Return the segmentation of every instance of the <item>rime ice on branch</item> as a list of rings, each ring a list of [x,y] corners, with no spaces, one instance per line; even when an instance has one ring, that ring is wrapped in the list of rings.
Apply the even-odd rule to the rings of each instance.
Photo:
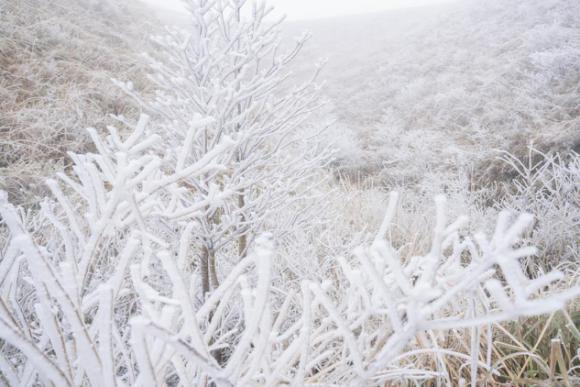
[[[311,113],[320,106],[320,96],[315,82],[319,69],[315,71],[312,79],[300,84],[290,82],[290,63],[299,53],[308,37],[303,35],[289,50],[282,45],[280,27],[282,20],[272,20],[272,8],[261,2],[252,4],[245,0],[222,1],[208,0],[188,0],[191,26],[187,32],[169,31],[169,35],[154,38],[163,53],[164,63],[152,60],[152,80],[161,88],[155,101],[146,101],[127,85],[118,83],[155,116],[163,118],[157,132],[162,136],[167,149],[178,149],[170,154],[179,169],[194,163],[215,147],[226,135],[236,140],[237,145],[218,157],[225,170],[184,178],[183,185],[191,192],[179,200],[191,202],[192,209],[168,214],[171,218],[182,219],[194,216],[198,224],[194,238],[197,245],[204,294],[220,284],[220,268],[225,261],[229,265],[245,257],[259,233],[267,230],[279,238],[291,237],[293,230],[304,227],[312,216],[320,212],[319,206],[313,204],[306,210],[305,198],[312,195],[312,188],[318,183],[320,170],[330,160],[326,147],[318,142],[319,129],[307,121]],[[293,211],[290,223],[280,224],[276,221],[284,211]],[[199,208],[195,203],[209,201],[209,206]],[[227,197],[220,196],[220,192],[228,192]],[[231,256],[232,249],[237,250],[237,255]]]
[[[358,248],[351,262],[338,258],[347,286],[337,290],[329,283],[302,282],[302,292],[289,294],[281,310],[274,309],[273,300],[272,236],[259,237],[250,252],[204,301],[198,292],[197,277],[187,274],[192,245],[193,221],[185,222],[162,216],[180,209],[176,198],[183,194],[183,169],[164,167],[155,152],[159,137],[147,134],[144,117],[125,141],[113,127],[105,142],[92,132],[99,155],[73,155],[76,179],[60,176],[65,186],[50,181],[54,200],[46,200],[39,214],[32,221],[7,202],[4,194],[0,199],[0,213],[8,233],[0,264],[0,324],[2,376],[11,385],[33,382],[62,385],[197,385],[209,379],[219,386],[289,383],[293,385],[321,383],[381,385],[410,371],[397,363],[414,352],[408,350],[411,341],[426,331],[479,326],[486,323],[549,312],[562,307],[565,301],[580,294],[577,288],[539,298],[537,291],[562,277],[557,271],[532,280],[526,277],[518,260],[536,252],[531,247],[516,247],[531,218],[525,215],[512,222],[508,213],[501,214],[493,237],[461,237],[459,231],[465,219],[447,224],[443,198],[437,198],[437,223],[430,252],[403,262],[385,235],[394,221],[397,195],[393,195],[385,220],[372,246]],[[227,141],[187,168],[188,174],[210,173],[222,167],[214,159],[236,143]],[[476,367],[489,368],[490,364],[474,363]]]

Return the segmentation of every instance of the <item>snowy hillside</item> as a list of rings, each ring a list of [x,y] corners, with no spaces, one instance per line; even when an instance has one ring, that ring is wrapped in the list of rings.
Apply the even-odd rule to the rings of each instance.
[[[380,174],[388,185],[407,185],[429,173],[463,172],[470,167],[481,167],[479,161],[496,155],[495,149],[521,152],[531,140],[544,151],[553,150],[580,149],[580,101],[578,97],[580,76],[580,3],[566,0],[530,1],[465,1],[426,8],[398,10],[376,15],[298,23],[291,31],[307,29],[314,35],[304,58],[327,57],[325,93],[332,103],[331,112],[340,130],[346,129],[356,136],[364,155],[363,165],[374,174]],[[351,156],[361,152],[344,149]]]

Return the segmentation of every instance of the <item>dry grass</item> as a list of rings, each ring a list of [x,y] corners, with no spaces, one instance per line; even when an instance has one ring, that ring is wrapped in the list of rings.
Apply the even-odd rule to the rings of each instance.
[[[580,386],[580,300],[575,300],[564,310],[547,316],[522,318],[517,321],[498,324],[473,331],[427,332],[417,338],[412,350],[426,350],[424,354],[408,358],[402,365],[427,369],[441,375],[421,385],[435,386],[449,381],[454,385],[460,385],[460,380],[465,380],[468,386],[471,376],[469,360],[449,354],[441,356],[433,349],[446,348],[465,354],[472,353],[472,338],[477,337],[479,362],[489,365],[489,370],[478,367],[477,386]],[[519,160],[526,166],[525,160],[512,155],[503,161],[505,170],[514,176],[505,186],[511,196],[494,196],[489,193],[457,189],[451,197],[455,214],[469,213],[476,227],[480,227],[500,209],[510,208],[516,211],[531,211],[539,221],[528,237],[528,242],[540,246],[542,254],[528,261],[528,269],[532,275],[543,268],[556,266],[567,275],[561,286],[576,285],[580,282],[578,246],[580,228],[567,223],[566,219],[578,219],[577,201],[580,197],[572,159],[578,156],[567,152],[568,157],[528,149],[528,157],[536,167],[518,172],[505,160]],[[391,237],[399,246],[401,256],[409,258],[428,248],[430,242],[429,231],[432,227],[429,191],[411,193],[399,209]],[[349,219],[351,227],[358,230],[374,230],[380,220],[376,219],[386,206],[387,191],[367,176],[365,180],[344,178],[340,182],[345,201],[343,218]],[[534,183],[529,186],[514,184],[524,178],[521,172],[528,173]],[[395,385],[408,385],[406,381]],[[560,184],[551,185],[555,180]]]
[[[0,187],[10,193],[11,200],[23,204],[32,205],[43,193],[42,180],[56,170],[65,166],[67,152],[85,152],[91,147],[84,129],[89,126],[103,127],[111,123],[110,114],[133,115],[139,108],[120,90],[112,84],[111,78],[132,79],[145,93],[151,88],[145,76],[145,67],[139,55],[147,46],[146,38],[151,27],[137,20],[143,11],[133,9],[131,4],[118,7],[103,2],[60,0],[48,2],[36,0],[0,0],[0,172]]]

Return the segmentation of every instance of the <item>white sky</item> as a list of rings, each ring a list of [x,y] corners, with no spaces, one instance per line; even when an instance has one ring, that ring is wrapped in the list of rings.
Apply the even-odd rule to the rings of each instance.
[[[391,9],[425,5],[450,1],[451,0],[269,0],[268,3],[276,7],[277,13],[282,14],[286,14],[290,20],[295,20],[319,18],[353,14],[368,13]],[[144,0],[147,2],[165,8],[175,10],[179,10],[183,9],[180,0]]]

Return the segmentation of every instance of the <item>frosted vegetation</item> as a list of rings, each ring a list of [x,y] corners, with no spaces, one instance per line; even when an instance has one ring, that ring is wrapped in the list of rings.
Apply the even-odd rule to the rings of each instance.
[[[312,28],[313,40],[306,58],[319,54],[328,58],[328,80],[324,89],[330,97],[335,118],[360,139],[360,149],[345,149],[345,156],[350,154],[388,184],[413,185],[431,174],[448,180],[448,173],[472,167],[477,175],[485,175],[497,148],[525,157],[530,140],[542,151],[580,150],[578,103],[580,40],[578,29],[580,9],[578,2],[557,0],[537,1],[497,0],[483,1],[465,1],[423,9],[393,11],[383,15],[363,16],[341,20],[341,28],[337,30],[333,21],[294,26],[291,31]],[[433,145],[427,149],[416,142],[418,137]],[[501,179],[503,174],[491,173],[490,179]]]
[[[0,77],[3,189],[0,193],[0,386],[285,386],[488,385],[575,385],[580,383],[579,321],[580,157],[577,151],[580,66],[580,5],[567,0],[466,2],[408,12],[345,19],[339,36],[329,37],[329,20],[313,23],[313,38],[287,39],[288,32],[306,26],[275,21],[268,6],[239,0],[188,0],[189,29],[161,28],[135,3],[120,7],[115,2],[0,0]],[[326,69],[313,59],[328,55]]]
[[[134,4],[100,0],[60,0],[48,2],[41,0],[0,0],[0,130],[2,134],[0,145],[0,186],[9,192],[12,200],[29,206],[45,193],[43,179],[70,163],[66,155],[70,151],[89,151],[90,139],[83,128],[90,126],[101,126],[112,123],[109,114],[120,114],[138,111],[138,107],[125,97],[124,93],[111,83],[111,77],[129,78],[145,92],[149,92],[151,86],[145,79],[146,66],[138,55],[149,45],[147,37],[153,29],[144,22],[149,15]]]

